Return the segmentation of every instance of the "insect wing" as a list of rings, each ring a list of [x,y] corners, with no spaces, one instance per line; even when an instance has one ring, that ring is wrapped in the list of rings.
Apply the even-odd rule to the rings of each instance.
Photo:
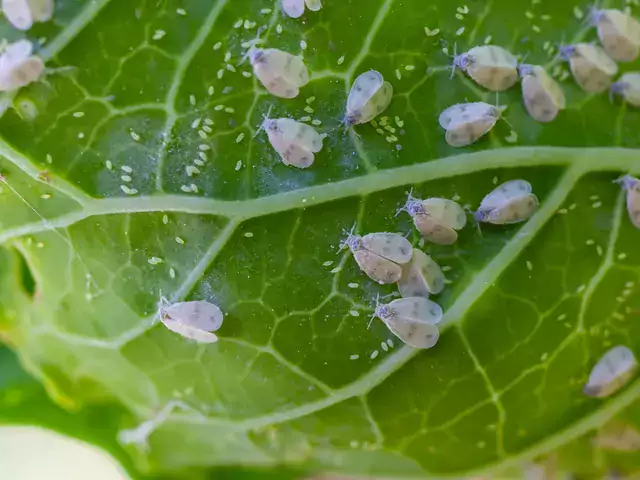
[[[384,82],[380,88],[358,113],[353,116],[357,121],[360,124],[368,123],[384,111],[389,105],[393,96],[393,86],[388,82]]]
[[[560,110],[564,109],[566,102],[564,94],[561,88],[554,79],[550,77],[542,67],[535,66],[531,74],[525,75],[522,80],[522,90],[525,107],[531,117],[540,122],[548,122],[554,120]]]
[[[222,325],[224,316],[219,307],[209,302],[203,301],[192,301],[188,302],[178,302],[163,309],[163,315],[183,324],[205,331],[217,331]]]
[[[269,140],[274,149],[278,152],[284,164],[294,166],[300,168],[308,168],[314,163],[315,157],[313,153],[291,140],[284,139],[281,134],[269,132]]]
[[[218,341],[218,336],[212,333],[194,328],[171,319],[166,319],[162,321],[167,328],[185,338],[192,340],[194,340],[199,343],[214,343]]]
[[[514,85],[518,79],[517,64],[518,66],[517,58],[512,54],[503,48],[495,45],[486,45],[472,48],[468,53],[468,57],[470,61],[469,65],[466,70],[473,80],[480,85],[492,91],[502,91],[507,89]]]
[[[493,111],[494,107],[484,102],[474,102],[470,103],[455,104],[449,107],[442,112],[439,117],[439,122],[442,128],[446,129],[453,128],[454,125],[458,123],[465,123],[490,115]]]
[[[425,349],[431,348],[437,344],[439,337],[439,332],[438,327],[432,324],[399,317],[394,317],[384,321],[389,330],[406,344],[416,348]]]
[[[640,107],[640,73],[636,72],[629,72],[622,75],[612,87],[613,91],[618,91],[629,104]]]
[[[458,235],[455,230],[445,225],[439,219],[423,214],[417,214],[413,216],[413,220],[415,227],[419,230],[423,237],[433,243],[441,245],[451,245],[457,241]]]
[[[495,125],[497,121],[497,117],[489,115],[471,121],[454,123],[447,131],[445,135],[445,139],[448,144],[454,147],[460,147],[467,146],[475,142],[489,132]]]
[[[530,194],[532,190],[531,184],[524,180],[519,179],[508,181],[498,186],[483,199],[480,205],[480,210],[491,210],[502,206],[512,199]]]
[[[298,18],[302,16],[304,12],[305,8],[305,0],[282,0],[282,9],[286,15],[292,18]]]
[[[430,198],[422,201],[422,205],[424,210],[428,215],[437,219],[445,226],[457,230],[464,228],[467,220],[465,211],[458,203],[452,200],[441,198]]]
[[[490,212],[486,221],[490,223],[500,225],[518,223],[528,219],[537,210],[539,203],[535,194],[529,194],[521,197],[514,198],[510,200],[502,206],[495,209]]]
[[[393,313],[393,316],[409,320],[428,323],[436,326],[441,321],[443,313],[442,308],[434,302],[424,297],[411,297],[407,298],[396,299],[387,305]]]
[[[39,22],[45,22],[50,20],[53,16],[54,4],[53,0],[27,0],[30,8],[33,19]]]
[[[28,0],[2,0],[2,11],[9,22],[16,28],[20,30],[28,30],[32,27],[34,19]]]
[[[629,217],[632,223],[636,228],[640,228],[640,181],[627,175],[628,180],[625,182],[626,194],[626,201]]]
[[[355,80],[351,88],[347,101],[347,116],[355,115],[362,110],[384,83],[383,76],[378,72],[374,70],[370,70],[359,75]]]
[[[436,262],[430,257],[418,249],[414,249],[411,261],[402,267],[402,276],[398,282],[398,289],[403,298],[416,297],[423,297],[428,298],[430,294],[436,294],[441,292],[444,288],[445,277],[442,271]]]
[[[638,56],[640,44],[640,23],[631,16],[618,10],[602,10],[594,12],[597,19],[597,27],[598,35],[606,53],[614,60],[622,62],[630,62],[635,60]]]
[[[322,5],[321,0],[306,0],[306,5],[309,10],[314,11],[319,11],[322,7]]]
[[[588,381],[583,390],[585,395],[599,398],[606,397],[613,394],[625,385],[635,374],[638,368],[638,364],[632,351],[624,346],[616,346],[605,353],[592,369]]]
[[[413,249],[411,244],[407,239],[400,235],[393,233],[374,233],[365,235],[362,239],[362,244],[365,249],[376,254],[381,257],[389,260],[398,264],[406,264],[411,260]]]
[[[323,136],[317,133],[315,129],[311,126],[288,118],[282,118],[276,120],[277,129],[281,131],[283,140],[292,142],[298,144],[302,149],[317,153],[322,149]]]
[[[402,272],[401,266],[375,253],[362,248],[353,252],[354,257],[361,270],[373,280],[381,284],[389,284],[397,282],[401,278]]]

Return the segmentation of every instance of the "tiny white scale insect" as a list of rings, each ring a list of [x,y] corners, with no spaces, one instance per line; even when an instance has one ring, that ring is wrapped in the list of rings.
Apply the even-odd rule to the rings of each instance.
[[[393,87],[389,82],[385,81],[382,75],[378,72],[373,70],[360,74],[355,80],[351,88],[347,101],[346,113],[344,122],[349,127],[358,124],[368,123],[385,110],[390,104],[393,94]]]
[[[471,103],[456,104],[445,109],[439,116],[439,123],[446,131],[445,138],[448,144],[454,147],[461,147],[469,145],[473,143],[489,132],[495,125],[501,115],[500,109],[496,107],[483,102],[475,102]]]
[[[620,94],[626,102],[633,106],[640,107],[640,72],[626,72],[617,81],[612,84],[610,90],[611,94]]]
[[[407,201],[400,211],[407,211],[412,217],[415,226],[426,239],[434,243],[442,245],[450,245],[456,242],[458,235],[456,231],[462,229],[466,224],[466,214],[463,208],[457,202],[447,199],[434,197],[424,200],[416,199],[409,193]]]
[[[53,0],[2,0],[2,10],[5,16],[14,27],[20,30],[29,30],[32,26],[34,22],[47,22],[53,17],[54,4]]]
[[[401,235],[393,233],[373,233],[363,236],[353,235],[353,227],[341,248],[348,246],[353,254],[356,261],[361,270],[373,280],[381,284],[389,284],[397,282],[402,276],[402,266],[411,260],[413,249],[410,242]]]
[[[272,94],[278,97],[288,99],[295,98],[299,93],[299,89],[308,83],[309,79],[309,74],[302,57],[293,55],[284,51],[272,48],[266,49],[251,47],[248,55],[255,74],[266,89]]]
[[[597,29],[598,36],[607,54],[614,60],[620,62],[632,62],[637,58],[640,51],[640,23],[633,17],[629,14],[615,9],[593,9],[591,15],[591,20]]]
[[[535,212],[539,204],[538,199],[532,192],[532,188],[530,184],[524,180],[512,180],[506,182],[495,188],[492,192],[485,196],[481,203],[479,208],[475,214],[475,219],[479,222],[485,222],[500,225],[516,223],[526,220]]]
[[[537,121],[542,122],[549,122],[555,119],[559,111],[564,109],[566,104],[565,96],[559,84],[549,75],[543,67],[537,65],[521,64],[518,69],[521,78],[523,99],[526,108],[530,116]]]
[[[636,228],[640,228],[640,180],[630,175],[626,175],[615,181],[618,183],[626,190],[626,201],[628,214],[632,223]]]
[[[624,346],[615,346],[606,352],[600,359],[593,368],[590,374],[588,381],[583,390],[584,394],[588,396],[600,398],[609,396],[616,392],[626,384],[635,374],[638,368],[638,364],[632,351],[628,348]]]
[[[374,315],[384,322],[390,331],[405,343],[416,348],[426,349],[433,348],[439,339],[439,330],[436,325],[441,321],[443,312],[439,305],[424,297],[412,297],[394,300],[388,304],[377,304]]]
[[[28,40],[19,40],[8,45],[0,55],[0,91],[10,91],[17,90],[39,79],[44,71],[44,63],[42,59],[32,54],[33,46]]]
[[[305,4],[308,9],[312,11],[319,11],[322,7],[321,0],[282,0],[282,7],[285,14],[292,18],[298,18],[303,15],[305,8]]]
[[[398,282],[398,289],[402,297],[423,297],[428,298],[430,294],[438,294],[444,289],[445,283],[445,277],[440,267],[431,257],[420,250],[414,248],[412,257],[409,263],[405,264],[402,268],[402,276]]]
[[[516,57],[505,49],[499,46],[493,45],[477,46],[462,54],[454,56],[453,65],[453,70],[457,67],[464,71],[478,84],[492,91],[503,91],[513,86],[518,81],[518,72],[517,70],[518,62]]]
[[[585,92],[592,93],[600,93],[608,89],[612,82],[612,77],[616,75],[618,71],[617,65],[607,54],[602,48],[597,46],[586,43],[579,43],[577,44],[561,47],[560,52],[560,56],[565,60],[569,61],[571,71],[576,81]]]
[[[322,149],[323,145],[324,134],[318,134],[316,130],[311,126],[288,118],[273,119],[265,118],[261,128],[267,132],[269,141],[275,150],[277,151],[285,165],[289,165],[304,169],[310,167],[315,161],[315,153],[317,153]]]
[[[218,341],[218,336],[211,332],[218,330],[221,326],[223,322],[223,314],[219,307],[211,303],[204,301],[193,301],[170,304],[167,300],[163,298],[161,304],[159,313],[161,322],[170,330],[184,337],[195,341],[199,343],[213,343]]]

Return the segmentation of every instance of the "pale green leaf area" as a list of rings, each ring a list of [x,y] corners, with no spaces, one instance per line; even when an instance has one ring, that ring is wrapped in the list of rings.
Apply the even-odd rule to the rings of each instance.
[[[612,181],[625,172],[640,173],[640,113],[617,100],[581,93],[551,49],[561,42],[596,39],[583,18],[589,5],[565,0],[468,2],[466,15],[463,2],[408,0],[324,0],[324,8],[295,20],[284,17],[273,0],[57,0],[54,22],[33,27],[28,38],[45,40],[40,50],[50,70],[42,81],[21,90],[0,120],[0,171],[36,212],[4,184],[0,194],[0,320],[4,337],[59,404],[72,411],[110,402],[131,412],[116,427],[124,430],[153,417],[175,398],[190,406],[175,409],[148,439],[149,449],[128,447],[143,471],[177,476],[189,468],[282,466],[348,474],[390,476],[459,476],[506,469],[570,444],[624,410],[640,396],[638,381],[610,399],[589,399],[581,391],[592,366],[607,348],[622,343],[640,353],[639,232],[628,222],[623,193]],[[338,251],[344,230],[402,232],[417,246],[420,240],[407,214],[395,215],[411,187],[417,197],[444,196],[474,207],[499,182],[517,178],[529,180],[542,205],[526,224],[464,229],[454,247],[423,246],[445,270],[450,284],[436,299],[445,310],[441,339],[434,349],[422,352],[402,345],[378,319],[367,329],[376,296],[394,293],[394,287],[376,285],[360,272],[348,251]],[[472,147],[449,148],[436,118],[444,108],[462,101],[497,100],[459,72],[450,80],[450,54],[487,41],[504,46],[562,77],[568,106],[552,124],[538,124],[525,113],[518,86],[498,97],[508,119]],[[262,26],[264,45],[303,54],[313,79],[295,100],[281,100],[267,94],[253,77],[241,44],[253,40]],[[311,118],[328,137],[313,166],[306,171],[284,166],[258,127],[271,106],[273,117]],[[207,299],[226,312],[218,344],[199,345],[172,334],[154,319],[162,295],[170,300]],[[374,67],[394,86],[394,99],[385,114],[388,128],[365,125],[346,133],[341,125],[347,93],[355,76]],[[427,37],[424,27],[441,32]],[[14,39],[22,35],[2,26]]]

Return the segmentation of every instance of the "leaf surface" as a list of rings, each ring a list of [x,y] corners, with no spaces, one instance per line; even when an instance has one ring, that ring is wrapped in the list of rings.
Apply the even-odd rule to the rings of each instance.
[[[592,430],[634,403],[640,393],[637,381],[612,399],[586,399],[581,390],[592,366],[604,351],[618,343],[638,351],[638,232],[628,221],[622,192],[611,182],[623,173],[640,171],[638,111],[606,97],[582,94],[550,49],[560,41],[596,38],[584,22],[587,7],[565,0],[522,3],[500,0],[463,5],[415,0],[326,0],[323,9],[296,20],[285,18],[273,1],[262,0],[58,1],[53,23],[34,26],[29,37],[47,39],[40,50],[51,70],[45,79],[20,91],[0,120],[0,170],[13,190],[2,184],[0,198],[1,282],[0,319],[4,336],[57,402],[70,409],[106,403],[124,407],[143,423],[177,398],[190,408],[176,408],[149,437],[149,451],[130,450],[149,472],[175,472],[192,467],[284,465],[352,474],[456,476],[512,466],[558,448]],[[407,214],[395,215],[412,187],[415,197],[444,196],[474,207],[499,183],[516,178],[529,180],[540,200],[540,210],[525,224],[464,229],[454,247],[423,246],[446,271],[450,284],[436,299],[445,311],[441,340],[433,350],[419,351],[403,345],[377,320],[367,329],[375,297],[391,294],[395,288],[375,285],[360,272],[348,251],[338,251],[344,230],[405,232],[416,246],[420,240]],[[499,96],[507,117],[486,138],[462,150],[447,146],[437,119],[443,108],[465,101],[497,101],[459,72],[450,80],[448,54],[487,42],[501,45],[562,77],[568,106],[552,124],[538,124],[526,115],[518,86]],[[294,101],[267,96],[241,58],[260,27],[265,45],[303,54],[313,78]],[[318,130],[328,135],[314,165],[306,171],[284,166],[258,127],[271,106],[271,116],[321,121]],[[218,344],[198,345],[172,334],[154,319],[161,295],[172,301],[206,298],[226,312]],[[349,88],[356,75],[373,67],[394,85],[394,98],[382,121],[344,134],[340,125]],[[117,429],[136,427],[123,416]]]

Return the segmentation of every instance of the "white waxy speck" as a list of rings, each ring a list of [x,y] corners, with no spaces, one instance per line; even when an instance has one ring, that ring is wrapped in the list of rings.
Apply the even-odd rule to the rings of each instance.
[[[85,113],[83,112],[75,112],[74,114],[73,112],[73,117],[78,118],[84,117]]]
[[[185,242],[181,237],[175,237],[176,244],[177,243],[182,245],[186,243]]]
[[[333,265],[334,262],[330,260],[323,262],[323,264],[322,265],[326,267]]]
[[[45,159],[47,163],[51,164],[53,160],[52,155],[50,154],[46,154]],[[107,161],[108,162],[110,163],[111,162]]]
[[[235,171],[239,171],[242,167],[242,160],[238,160],[236,163],[235,167]]]
[[[361,314],[356,310],[350,310],[350,312],[349,312],[351,316],[357,317]]]
[[[455,33],[457,37],[458,36],[459,36],[463,34],[465,30],[465,27],[461,27],[460,28],[459,27]]]
[[[201,144],[197,147],[202,151],[206,151],[211,149],[210,145],[205,144]]]
[[[159,30],[155,30],[153,36],[152,35],[152,40],[159,40],[163,38],[166,34],[167,33],[163,30],[157,29]]]
[[[244,140],[245,135],[244,133],[240,133],[236,138],[235,142],[238,143],[242,142],[243,138]]]
[[[529,271],[532,271],[533,269],[533,265],[531,261],[526,261],[526,266]]]
[[[342,56],[338,58],[337,63],[338,65],[342,65],[343,64],[345,60],[345,56],[343,54]]]
[[[221,326],[223,322],[223,314],[219,307],[209,302],[203,301],[194,301],[169,304],[163,299],[159,312],[162,323],[170,330],[178,334],[187,339],[194,340],[199,343],[212,343],[217,341],[218,337],[212,332],[218,330]]]
[[[120,177],[123,182],[131,182],[132,178],[131,176],[127,175],[123,175]]]
[[[162,220],[163,224],[168,224],[169,220],[168,215],[166,214],[164,214]]]
[[[175,269],[172,266],[169,270],[169,272],[170,278],[174,279],[176,275]]]
[[[350,283],[349,282],[348,287],[354,289],[359,287],[359,284],[357,283]]]
[[[84,132],[80,132],[79,134],[78,132],[78,137],[79,139],[83,139],[85,136]]]
[[[189,103],[193,106],[197,105],[196,104],[196,97],[194,95],[190,95],[189,98]]]
[[[379,354],[379,352],[380,351],[376,350],[371,353],[370,358],[372,360],[376,358]]]
[[[121,190],[126,194],[129,195],[134,195],[138,193],[138,192],[136,189],[128,187],[127,185],[120,185]]]
[[[191,123],[191,127],[192,129],[196,129],[200,126],[201,120],[202,119],[198,118]]]
[[[164,263],[164,261],[162,258],[156,257],[151,257],[148,259],[148,263],[152,265],[156,265]]]
[[[590,374],[589,379],[583,390],[584,394],[591,397],[603,398],[611,395],[627,384],[637,371],[638,364],[632,351],[628,348],[624,346],[616,346],[605,353],[596,364],[593,368]]]
[[[272,13],[272,9],[268,8],[262,8],[260,11],[260,13],[264,15],[268,15],[268,14]]]
[[[279,24],[276,26],[276,30],[277,34],[282,34],[283,30],[283,26],[282,28],[281,24]]]
[[[301,40],[300,43],[300,47],[302,50],[306,50],[307,48],[307,42],[305,40]]]
[[[424,30],[425,30],[425,34],[430,37],[438,35],[440,31],[438,28],[434,29],[430,29],[427,27],[425,27]]]
[[[335,274],[339,273],[341,271],[341,267],[337,267],[333,268],[330,272],[330,273]]]
[[[352,360],[356,360],[360,357],[359,356],[358,354],[354,354],[350,355],[349,359]]]
[[[134,141],[140,141],[141,138],[139,134],[138,135],[135,131],[131,131],[130,133],[131,137]]]
[[[217,42],[217,43],[213,45],[213,50],[215,51],[219,50],[222,46],[222,42]]]
[[[389,347],[392,348],[394,347],[394,343],[392,339],[387,339],[387,341],[386,342]]]
[[[111,161],[109,160],[108,159],[105,163],[106,167],[108,170],[112,170],[113,169],[113,165]]]
[[[187,15],[187,11],[186,10],[182,8],[178,8],[177,10],[176,8],[176,13],[181,16],[183,16]]]
[[[389,347],[386,342],[382,341],[384,342],[381,342],[381,347],[383,351],[387,352],[389,349]]]
[[[245,232],[244,235],[247,238],[252,238],[254,236],[253,232]]]

